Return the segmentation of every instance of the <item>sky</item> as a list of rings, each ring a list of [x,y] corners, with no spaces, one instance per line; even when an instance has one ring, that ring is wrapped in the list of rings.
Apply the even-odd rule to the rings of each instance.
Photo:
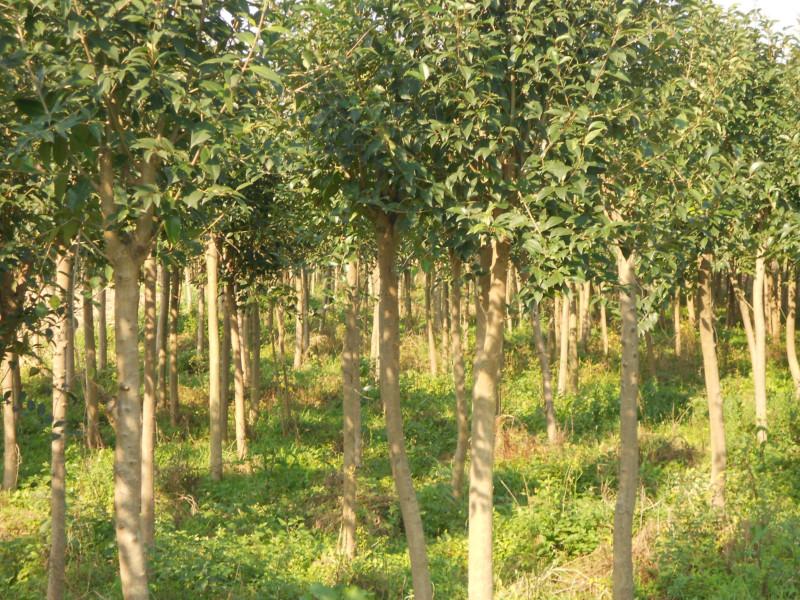
[[[791,27],[795,33],[800,33],[800,27],[798,27],[798,20],[800,17],[800,0],[714,0],[720,5],[726,7],[730,7],[736,4],[742,11],[748,11],[754,9],[759,9],[770,19],[777,21],[777,28],[787,27]]]

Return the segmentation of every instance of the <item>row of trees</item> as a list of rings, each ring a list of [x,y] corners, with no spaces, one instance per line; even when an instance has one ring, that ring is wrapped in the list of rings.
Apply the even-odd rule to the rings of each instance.
[[[3,68],[0,129],[6,161],[0,175],[3,227],[0,350],[11,373],[19,355],[44,356],[35,334],[46,336],[53,349],[52,533],[49,598],[62,598],[65,554],[65,412],[73,376],[71,307],[77,259],[90,290],[106,277],[114,288],[115,409],[115,522],[124,597],[148,598],[146,552],[153,539],[153,447],[160,383],[169,381],[169,418],[177,419],[177,332],[180,268],[191,267],[198,289],[199,349],[208,346],[210,476],[223,478],[222,442],[227,426],[227,367],[233,359],[235,434],[239,459],[246,459],[249,427],[259,410],[259,324],[273,321],[278,355],[285,358],[287,308],[296,315],[294,367],[301,367],[309,345],[309,274],[314,270],[343,308],[344,469],[342,551],[354,556],[359,435],[361,312],[372,312],[374,363],[385,411],[389,454],[408,544],[415,598],[433,595],[420,513],[405,448],[399,383],[400,283],[409,299],[412,263],[424,270],[431,371],[437,370],[432,308],[438,294],[453,374],[459,431],[453,469],[453,494],[460,494],[469,452],[469,596],[478,600],[493,597],[492,540],[494,440],[509,293],[533,316],[550,442],[558,441],[547,329],[559,340],[558,393],[576,388],[580,342],[586,336],[592,286],[606,328],[606,301],[616,294],[621,344],[620,471],[614,527],[614,594],[633,598],[632,532],[638,474],[637,415],[639,343],[671,303],[679,309],[682,289],[699,303],[698,327],[709,402],[712,504],[724,507],[725,440],[714,328],[714,288],[728,280],[750,343],[759,442],[767,441],[766,308],[781,327],[777,291],[787,282],[786,345],[796,382],[800,383],[794,350],[800,84],[797,42],[770,29],[758,16],[724,11],[707,2],[449,2],[436,6],[413,1],[162,4],[155,2],[65,4],[49,0],[39,3],[5,2],[0,27]],[[86,345],[87,444],[97,446],[93,349]],[[12,488],[16,470],[13,403],[5,402],[5,484]],[[283,366],[281,410],[287,430],[292,426],[287,374]],[[461,328],[474,313],[476,340],[468,355]],[[472,415],[468,409],[466,356],[472,356]],[[143,356],[139,355],[140,287],[143,282]],[[364,302],[366,286],[378,297],[373,310]],[[91,328],[91,301],[82,321]],[[161,262],[160,311],[156,283]]]

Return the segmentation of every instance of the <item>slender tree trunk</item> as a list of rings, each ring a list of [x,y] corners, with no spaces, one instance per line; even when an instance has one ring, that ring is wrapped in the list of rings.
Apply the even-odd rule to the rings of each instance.
[[[142,538],[146,548],[152,548],[154,544],[155,495],[154,480],[155,461],[156,399],[156,331],[157,325],[156,296],[157,260],[152,255],[145,261],[143,270],[144,286],[144,393],[142,407],[141,470],[141,522]]]
[[[561,309],[560,332],[560,338],[559,369],[557,385],[557,393],[560,395],[567,393],[569,364],[569,341],[570,305],[569,295],[565,292],[560,299]]]
[[[293,368],[298,369],[302,366],[304,357],[304,306],[305,302],[304,297],[304,290],[305,290],[303,270],[299,269],[295,274],[296,307],[295,324],[295,342]]]
[[[94,331],[93,304],[91,296],[91,284],[86,276],[83,304],[83,320],[85,355],[85,390],[84,397],[87,417],[86,432],[86,442],[88,447],[94,449],[102,447],[102,441],[99,430],[99,414],[97,392],[97,370],[96,351]]]
[[[170,285],[169,270],[163,260],[160,266],[160,289],[156,338],[157,354],[157,405],[166,408],[168,403],[167,388],[168,336]]]
[[[767,438],[767,405],[766,382],[766,334],[764,304],[765,260],[763,256],[763,249],[759,249],[759,255],[756,259],[753,287],[753,305],[755,348],[755,361],[753,365],[753,374],[757,436],[758,443],[764,443]]]
[[[73,264],[66,301],[66,310],[67,314],[66,325],[66,384],[69,390],[75,390],[75,372],[76,368],[75,353],[75,275],[76,268],[74,264],[78,262],[77,246],[73,256]]]
[[[237,319],[236,311],[229,303],[223,288],[217,300],[221,302],[222,322],[222,331],[220,351],[220,421],[222,443],[226,443],[228,439],[229,405],[230,397],[232,337],[231,330],[233,321]]]
[[[485,317],[485,328],[482,345],[476,348],[476,364],[473,389],[473,398],[469,503],[468,554],[468,593],[470,600],[489,599],[493,597],[493,537],[492,528],[493,506],[493,482],[495,421],[503,346],[507,271],[508,265],[509,245],[505,242],[493,241],[491,245],[491,264],[486,277],[482,277],[482,307]]]
[[[465,377],[465,366],[460,323],[461,319],[461,293],[462,281],[461,272],[462,268],[461,261],[455,252],[450,250],[450,260],[452,279],[452,290],[450,296],[450,318],[451,326],[450,331],[456,411],[457,433],[456,448],[453,460],[453,470],[451,483],[454,497],[459,499],[462,495],[465,470],[465,463],[468,446],[469,424]]]
[[[380,317],[380,311],[379,290],[380,286],[379,275],[379,269],[377,264],[373,273],[372,281],[374,301],[371,337],[370,356],[370,364],[374,365],[374,371],[377,376],[380,372]]]
[[[800,400],[800,365],[797,358],[795,334],[796,334],[797,294],[797,273],[794,267],[790,266],[787,275],[787,310],[785,327],[787,359],[790,371],[795,387],[795,398]]]
[[[541,370],[543,391],[544,407],[548,440],[551,445],[556,443],[558,438],[558,428],[554,408],[554,402],[552,386],[552,377],[549,362],[549,357],[541,328],[540,317],[538,303],[533,305],[532,316],[535,342]]]
[[[108,365],[108,349],[107,326],[107,291],[104,283],[103,287],[100,291],[98,301],[99,301],[97,325],[98,333],[97,357],[98,367],[100,371],[105,370]]]
[[[425,272],[425,307],[426,329],[428,346],[429,366],[429,371],[432,376],[436,376],[438,370],[433,318],[432,303],[432,274],[429,272]]]
[[[606,359],[609,354],[609,343],[607,325],[606,303],[604,298],[602,298],[600,304],[600,318],[601,334],[603,350],[603,354]]]
[[[283,383],[281,391],[281,412],[282,430],[284,434],[288,433],[288,429],[291,421],[291,407],[289,393],[289,384],[286,363],[286,357],[285,340],[286,336],[285,327],[285,311],[282,304],[278,303],[275,308],[276,312],[276,322],[278,337],[278,360],[283,378]]]
[[[67,404],[69,391],[66,378],[68,337],[67,324],[70,315],[66,305],[70,291],[73,267],[72,251],[68,249],[60,252],[56,259],[56,282],[55,293],[59,299],[64,310],[58,316],[52,328],[54,341],[52,361],[53,387],[52,398],[51,473],[51,543],[48,564],[48,583],[47,596],[48,600],[59,600],[64,598],[65,589],[66,537],[66,472],[65,461]],[[13,467],[17,469],[16,459]]]
[[[443,284],[442,296],[443,300],[442,334],[441,332],[444,363],[449,366],[451,363],[451,343],[450,334],[452,326],[452,320],[450,314],[450,283],[446,281]]]
[[[568,347],[567,377],[566,390],[567,394],[573,394],[577,393],[579,385],[578,329],[577,308],[577,294],[574,293],[575,287],[575,283],[571,287],[571,291],[569,299],[570,311],[568,322],[568,336],[569,340]]]
[[[555,294],[553,298],[553,312],[554,334],[554,352],[557,347],[559,354],[559,358],[560,360],[561,344],[562,339],[561,337],[561,333],[563,318],[562,309],[563,311],[562,298],[561,294]],[[559,393],[562,393],[559,387]]]
[[[261,338],[259,306],[254,300],[249,306],[250,318],[250,343],[248,344],[249,350],[250,371],[249,392],[249,411],[247,421],[249,427],[252,427],[256,422],[258,416],[260,400],[261,376],[260,362]]]
[[[355,556],[356,544],[357,442],[360,438],[360,359],[359,355],[360,335],[358,320],[359,304],[358,263],[354,259],[346,264],[346,279],[345,330],[342,357],[343,389],[343,496],[342,523],[339,544],[340,553],[350,560]]]
[[[119,550],[120,572],[123,594],[126,600],[145,600],[149,597],[144,544],[141,533],[141,427],[142,409],[139,394],[140,380],[138,342],[139,267],[132,258],[118,256],[111,261],[115,268],[115,331],[118,389],[116,412],[115,474],[114,498],[116,521],[116,537]]]
[[[12,490],[16,489],[18,477],[19,451],[17,443],[16,430],[15,404],[13,396],[13,375],[12,358],[0,361],[0,379],[2,379],[2,398],[4,445],[3,478],[3,490]]]
[[[196,344],[196,353],[198,357],[202,355],[205,350],[205,293],[204,286],[200,285],[198,288],[197,307]]]
[[[591,327],[590,309],[591,303],[591,282],[587,281],[581,284],[580,301],[579,329],[578,333],[580,347],[583,348],[587,345]]]
[[[737,300],[741,316],[743,327],[745,331],[751,361],[751,365],[755,365],[757,361],[755,353],[756,352],[755,335],[751,318],[751,314],[750,306],[747,300],[745,292],[736,277],[732,275],[731,280],[732,287]]]
[[[190,269],[188,266],[183,269],[184,277],[184,297],[185,305],[184,309],[186,314],[189,315],[191,314],[193,303],[191,281],[191,276]]]
[[[433,594],[422,522],[406,452],[400,400],[399,317],[395,264],[398,239],[393,218],[383,212],[376,212],[375,220],[380,280],[380,392],[384,404],[390,460],[397,490],[410,558],[414,596],[416,600],[432,600]]]
[[[704,255],[701,259],[698,272],[698,288],[700,300],[700,341],[703,358],[705,382],[708,400],[710,433],[711,459],[711,469],[710,486],[712,494],[712,505],[719,508],[724,507],[726,455],[723,410],[714,328],[714,316],[713,293],[711,285],[711,255]]]
[[[219,255],[215,239],[211,235],[207,241],[205,254],[207,275],[206,300],[208,311],[209,375],[209,400],[210,442],[209,465],[212,479],[219,482],[222,478],[222,432],[223,416],[221,411],[220,362],[220,345],[217,303],[218,297],[218,273]]]
[[[243,382],[245,397],[250,387],[252,379],[250,354],[251,328],[250,314],[246,307],[242,305],[237,305],[236,311],[232,312],[232,316],[235,314],[239,324],[241,353]]]
[[[245,393],[243,369],[243,364],[246,359],[246,355],[243,351],[244,347],[240,333],[238,314],[241,310],[237,301],[233,283],[228,282],[225,289],[226,301],[231,313],[230,328],[233,359],[235,423],[237,454],[238,460],[244,460],[247,455],[247,429],[245,405]]]
[[[310,284],[311,274],[305,266],[302,270],[302,279],[303,291],[302,295],[303,329],[303,343],[302,350],[304,363],[310,344],[310,319],[309,306],[310,298],[313,294],[313,288]]]
[[[676,289],[674,294],[673,311],[674,346],[675,353],[676,357],[680,357],[682,354],[681,325],[681,297],[680,288]]]
[[[772,340],[780,340],[781,318],[781,302],[782,288],[780,268],[777,260],[771,260],[768,271],[765,266],[767,276],[765,289],[766,293],[766,300],[769,304],[769,309],[768,313],[769,319],[769,332]]]
[[[169,375],[169,405],[170,423],[174,428],[177,424],[178,420],[179,395],[178,392],[178,370],[177,366],[178,356],[178,335],[180,300],[180,269],[176,267],[173,271],[171,277],[169,317],[169,332],[168,336],[169,346],[169,357],[168,361]]]
[[[695,295],[693,291],[688,291],[686,297],[687,312],[687,316],[689,323],[689,328],[693,333],[697,327],[696,306],[696,302]]]
[[[618,248],[617,253],[618,281],[620,286],[619,296],[621,320],[621,336],[622,348],[620,406],[620,439],[619,482],[614,518],[613,545],[613,597],[617,600],[632,600],[634,596],[632,541],[632,532],[638,481],[637,403],[639,376],[637,297],[636,289],[635,258],[632,254],[626,258]]]
[[[406,329],[410,331],[413,327],[412,296],[413,284],[410,269],[406,269],[403,273],[404,289],[405,292],[404,297],[404,318]]]

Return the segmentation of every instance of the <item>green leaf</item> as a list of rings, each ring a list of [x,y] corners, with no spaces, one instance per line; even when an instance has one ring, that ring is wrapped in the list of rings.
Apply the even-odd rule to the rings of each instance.
[[[282,84],[282,80],[280,76],[273,70],[263,65],[259,64],[250,64],[250,70],[258,76],[263,79],[271,81],[278,84]]]
[[[190,143],[190,148],[194,148],[195,146],[204,142],[211,138],[211,133],[207,129],[203,128],[192,131]]]
[[[176,214],[170,214],[165,220],[165,231],[168,239],[172,244],[176,244],[180,239],[182,230],[180,216]]]

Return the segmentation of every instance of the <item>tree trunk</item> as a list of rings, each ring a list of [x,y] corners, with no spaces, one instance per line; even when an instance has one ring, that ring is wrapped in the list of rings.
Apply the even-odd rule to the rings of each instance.
[[[800,400],[800,365],[797,358],[795,337],[796,329],[797,299],[797,273],[794,267],[790,266],[787,276],[787,310],[785,327],[787,359],[790,371],[795,387],[795,398]]]
[[[442,295],[443,305],[442,330],[441,334],[443,355],[444,364],[448,366],[451,364],[451,343],[450,334],[452,326],[452,320],[450,314],[450,283],[446,280],[443,284]]]
[[[358,264],[356,260],[350,260],[346,266],[346,300],[344,317],[345,328],[342,358],[343,394],[343,498],[342,521],[339,544],[340,553],[350,560],[356,555],[356,508],[357,476],[356,472],[358,448],[360,437],[360,359],[359,355],[360,335],[358,320],[359,305]]]
[[[296,307],[295,322],[295,342],[293,368],[298,369],[302,366],[304,359],[304,320],[305,314],[304,309],[305,301],[304,297],[305,293],[304,271],[300,269],[295,274]]]
[[[302,276],[303,292],[302,297],[303,301],[302,305],[303,321],[303,343],[302,350],[304,363],[310,346],[310,317],[309,308],[310,298],[313,294],[313,288],[310,284],[311,274],[305,266],[302,270]]]
[[[180,300],[180,269],[176,267],[173,270],[171,277],[169,317],[169,358],[168,362],[169,372],[169,405],[170,423],[174,428],[177,424],[178,420],[179,395],[178,394],[178,370],[177,366],[178,356],[178,335]]]
[[[253,300],[249,306],[250,318],[250,342],[248,345],[250,353],[249,356],[250,372],[249,391],[249,411],[247,421],[249,427],[252,427],[256,422],[258,416],[260,400],[261,382],[260,356],[261,344],[260,316],[258,303]]]
[[[71,286],[73,266],[73,258],[71,249],[61,250],[56,259],[56,280],[55,293],[61,302],[62,309],[53,325],[53,341],[52,372],[53,376],[52,407],[51,464],[51,544],[48,563],[48,583],[47,596],[48,600],[61,600],[65,594],[66,528],[66,474],[65,461],[67,405],[69,390],[66,377],[67,361],[67,322],[70,316],[67,304]],[[16,459],[13,467],[17,469]]]
[[[753,308],[755,348],[753,368],[753,375],[757,436],[758,443],[764,443],[767,438],[767,405],[766,382],[766,334],[764,304],[765,262],[763,255],[763,249],[759,249],[759,255],[756,259],[753,287]],[[779,334],[779,329],[772,335]]]
[[[450,296],[451,347],[456,408],[457,437],[455,454],[453,459],[452,488],[454,498],[460,498],[462,494],[465,469],[465,463],[468,446],[469,423],[465,381],[464,351],[462,347],[461,323],[461,290],[462,282],[461,271],[462,267],[460,259],[452,249],[450,255],[450,260],[452,279],[452,288]]]
[[[13,371],[11,358],[0,361],[0,379],[2,379],[2,398],[4,445],[3,478],[3,485],[2,489],[7,491],[16,489],[18,477],[19,451],[17,444],[15,406],[13,395]]]
[[[591,282],[587,281],[581,284],[579,297],[580,301],[580,308],[578,330],[580,348],[584,348],[587,345],[591,327],[590,311],[591,295]]]
[[[637,297],[636,289],[635,255],[626,256],[617,248],[618,281],[620,286],[619,297],[621,320],[621,344],[620,440],[619,479],[614,518],[613,543],[613,597],[617,600],[632,600],[634,596],[632,541],[632,531],[638,482],[637,404],[639,376]]]
[[[575,294],[575,284],[572,284],[568,302],[570,305],[568,324],[568,353],[567,372],[566,393],[573,394],[577,393],[579,385],[579,368],[578,345],[577,294]]]
[[[101,371],[106,369],[108,365],[108,349],[107,326],[107,291],[104,283],[99,295],[98,317],[97,322],[98,336],[97,357],[98,367]]]
[[[731,282],[734,293],[736,297],[740,312],[742,321],[746,336],[751,361],[751,365],[755,365],[757,361],[755,353],[756,352],[755,335],[751,318],[751,309],[746,297],[746,293],[735,276],[731,275]]]
[[[568,293],[563,293],[560,299],[561,313],[559,343],[560,348],[559,359],[559,369],[557,385],[557,392],[560,396],[567,392],[569,363],[569,339],[570,307],[570,302]]]
[[[375,212],[375,223],[380,279],[380,391],[384,406],[390,459],[402,516],[410,558],[414,596],[418,600],[432,600],[433,592],[428,563],[423,526],[406,453],[400,400],[399,317],[395,264],[397,243],[394,218],[383,212]]]
[[[285,311],[280,301],[276,306],[276,316],[275,320],[277,328],[278,338],[278,362],[283,378],[283,383],[281,391],[281,411],[282,431],[285,435],[288,431],[289,425],[291,421],[291,408],[289,392],[289,385],[286,361],[286,357],[285,340],[286,336],[285,327]]]
[[[380,314],[379,287],[380,289],[379,269],[376,265],[372,278],[372,282],[374,301],[371,337],[370,356],[370,364],[374,366],[374,372],[377,377],[380,372],[380,334],[379,330]]]
[[[503,346],[507,273],[509,249],[508,243],[493,241],[490,250],[491,262],[486,276],[481,278],[481,308],[485,316],[483,344],[476,348],[472,419],[469,503],[468,551],[468,593],[470,600],[489,599],[493,597],[493,545],[492,528],[493,506],[493,474],[495,431],[495,421]]]
[[[205,294],[204,285],[198,286],[196,330],[196,353],[198,357],[202,356],[205,349]]]
[[[674,291],[673,314],[674,346],[675,353],[676,357],[680,357],[682,355],[681,332],[681,316],[680,312],[681,308],[681,294],[679,288]]]
[[[78,260],[77,247],[73,255],[73,266],[70,278],[68,292],[66,298],[66,311],[67,315],[66,324],[66,385],[69,390],[75,390],[75,320],[75,264]]]
[[[221,411],[220,350],[219,328],[217,304],[218,294],[218,273],[219,255],[215,239],[211,236],[207,240],[205,253],[207,274],[206,301],[208,312],[209,378],[210,451],[209,456],[210,473],[213,480],[219,482],[222,478],[222,432],[223,416]]]
[[[405,292],[404,297],[404,318],[406,329],[410,331],[413,327],[412,297],[413,283],[410,269],[406,269],[403,273],[404,288]]]
[[[102,441],[99,430],[99,416],[97,390],[97,368],[92,296],[91,291],[91,285],[87,276],[85,282],[83,305],[83,321],[85,356],[85,390],[84,397],[87,417],[86,432],[86,443],[89,448],[94,449],[102,447]]]
[[[554,408],[554,402],[552,386],[552,377],[549,362],[549,357],[541,328],[540,317],[538,303],[535,303],[532,311],[532,317],[535,342],[541,370],[543,391],[544,407],[548,440],[551,445],[556,443],[558,438],[558,428]]]
[[[711,468],[710,487],[712,494],[712,505],[719,508],[724,507],[726,454],[723,409],[714,328],[714,316],[713,293],[711,283],[711,255],[702,255],[698,272],[698,288],[700,300],[700,341],[703,358],[705,382],[708,400],[711,456]]]
[[[141,511],[140,515],[142,538],[146,548],[152,548],[154,544],[154,526],[155,504],[154,487],[156,411],[156,332],[157,325],[156,296],[157,263],[155,257],[151,256],[145,261],[143,270],[144,286],[144,390],[142,409],[141,469]]]
[[[229,282],[225,287],[226,303],[230,308],[231,316],[230,327],[233,361],[235,422],[237,456],[239,460],[244,460],[247,455],[247,429],[245,405],[245,393],[243,369],[243,364],[246,359],[246,355],[243,351],[244,347],[240,333],[238,314],[241,310],[238,304],[233,283]]]
[[[167,352],[168,342],[170,283],[169,270],[163,260],[160,266],[160,289],[156,338],[157,358],[157,404],[166,410],[168,404],[167,387],[167,368],[168,356]]]
[[[432,376],[436,376],[438,370],[433,318],[432,303],[432,274],[429,272],[425,272],[425,307],[426,329],[428,347],[429,367],[429,371]]]
[[[221,438],[223,443],[228,442],[229,402],[230,396],[232,337],[231,330],[233,320],[237,319],[236,311],[229,303],[223,288],[218,299],[222,304],[222,335],[220,343],[220,416]]]
[[[604,298],[601,298],[600,307],[600,318],[601,334],[603,350],[603,354],[606,359],[609,353],[609,343],[607,325],[606,303]]]
[[[696,300],[694,292],[690,291],[686,294],[687,316],[689,323],[689,329],[694,332],[697,326],[696,307]]]
[[[193,300],[192,296],[191,277],[190,269],[188,266],[183,269],[184,277],[184,297],[185,305],[184,309],[186,314],[190,315],[192,310]]]
[[[139,394],[140,379],[138,345],[139,265],[131,258],[118,256],[113,259],[115,284],[115,331],[118,389],[116,409],[115,477],[114,500],[116,519],[116,537],[119,550],[120,572],[123,594],[126,600],[145,600],[149,597],[147,579],[145,553],[141,531],[140,511],[141,507],[141,427],[142,409]]]

